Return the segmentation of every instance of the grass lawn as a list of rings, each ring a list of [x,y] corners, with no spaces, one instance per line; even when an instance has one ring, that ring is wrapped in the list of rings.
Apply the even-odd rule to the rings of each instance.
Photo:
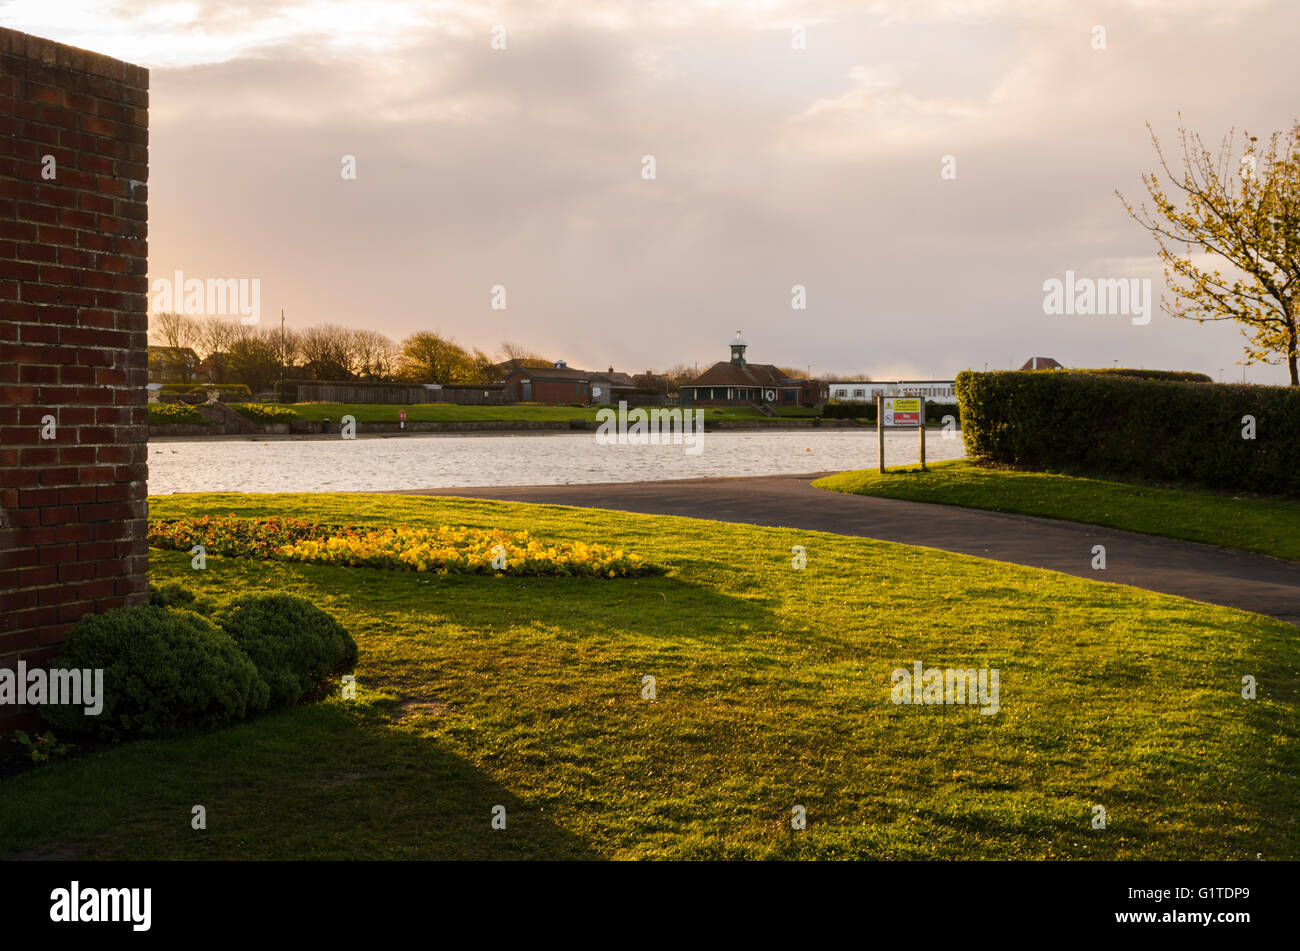
[[[624,546],[668,567],[665,576],[618,580],[445,576],[216,557],[199,573],[184,552],[151,551],[153,581],[181,582],[213,595],[283,591],[307,597],[341,619],[361,645],[357,698],[274,714],[227,729],[136,742],[0,780],[0,856],[87,858],[1126,858],[1300,859],[1300,709],[1300,648],[1294,627],[1263,617],[1152,593],[954,554],[828,534],[549,506],[380,495],[230,495],[154,497],[156,516],[286,514],[325,521],[495,527]],[[891,670],[925,665],[1000,669],[1000,711],[991,717],[965,706],[899,706],[890,702]],[[1243,673],[1258,678],[1259,700],[1239,696]],[[190,830],[194,804],[207,807],[207,831]],[[657,700],[640,698],[642,675],[656,677]],[[793,545],[807,546],[807,568],[791,568]],[[1093,805],[1106,807],[1108,828],[1091,829]],[[807,829],[790,829],[794,805],[807,809]],[[507,829],[489,827],[495,804],[507,809]]]
[[[1262,553],[1285,559],[1300,560],[1300,501],[1229,495],[1204,490],[1158,487],[1126,482],[1043,473],[984,468],[962,460],[931,464],[924,473],[915,468],[898,467],[881,474],[875,469],[842,473],[814,481],[813,486],[842,492],[1018,513],[1074,521]]]
[[[303,420],[318,421],[327,418],[336,422],[345,414],[353,415],[358,423],[398,421],[400,412],[406,411],[408,421],[448,421],[465,420],[488,421],[567,421],[573,419],[596,420],[597,407],[580,407],[531,405],[481,406],[450,404],[373,404],[295,403],[285,405],[294,410]],[[764,418],[756,409],[749,407],[705,408],[705,420],[743,420]],[[790,407],[781,409],[780,415],[794,418],[815,416],[818,412],[811,408]]]

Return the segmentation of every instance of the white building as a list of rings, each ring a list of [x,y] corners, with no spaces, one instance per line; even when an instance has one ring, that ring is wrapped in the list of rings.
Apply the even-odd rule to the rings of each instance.
[[[829,384],[829,399],[838,401],[874,403],[876,396],[922,396],[929,402],[956,404],[955,382],[951,380],[905,380],[901,381],[849,382],[833,382]]]

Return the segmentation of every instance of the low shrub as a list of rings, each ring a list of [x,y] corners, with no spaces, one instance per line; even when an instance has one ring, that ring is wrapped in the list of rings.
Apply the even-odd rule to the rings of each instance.
[[[1300,497],[1300,388],[1133,379],[1114,374],[1022,371],[979,373],[965,370],[956,379],[967,454],[977,459],[1029,469],[1189,483],[1211,488]],[[1248,415],[1254,419],[1254,438],[1242,438]]]
[[[150,403],[148,407],[148,424],[153,425],[199,425],[210,426],[211,422],[195,410],[192,406],[181,403]]]
[[[322,699],[338,687],[340,676],[355,670],[358,653],[356,642],[337,620],[308,601],[288,595],[247,596],[231,603],[217,613],[216,622],[246,653],[270,689],[270,706],[294,705]]]
[[[256,422],[267,423],[275,423],[288,422],[299,418],[298,413],[291,408],[269,404],[255,403],[231,403],[230,408],[246,418]]]
[[[96,715],[86,715],[83,706],[44,705],[41,714],[55,729],[111,740],[168,733],[185,728],[214,726],[237,721],[267,708],[270,691],[254,665],[231,637],[214,627],[210,621],[191,612],[172,611],[158,605],[140,605],[82,617],[70,631],[60,657],[51,662],[51,668],[103,669],[102,710]]]

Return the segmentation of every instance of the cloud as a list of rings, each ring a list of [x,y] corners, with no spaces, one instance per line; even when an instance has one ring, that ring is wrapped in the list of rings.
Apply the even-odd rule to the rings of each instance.
[[[1180,112],[1211,144],[1233,124],[1263,135],[1295,120],[1293,50],[1300,9],[1280,0],[1219,5],[1201,0],[1132,0],[1079,5],[1049,0],[699,3],[542,1],[529,4],[364,2],[64,4],[13,0],[0,23],[151,65],[150,271],[261,277],[266,308],[285,307],[291,326],[327,321],[377,327],[396,337],[432,325],[485,349],[512,338],[578,365],[646,367],[725,359],[727,338],[742,326],[755,360],[828,369],[949,375],[966,366],[1018,364],[1036,352],[1072,365],[1127,363],[1216,371],[1238,346],[1235,330],[1156,319],[1148,326],[1043,317],[1041,282],[1070,268],[1093,276],[1139,276],[1154,251],[1149,235],[1126,216],[1113,191],[1141,198],[1139,174],[1155,165],[1144,122],[1168,140]],[[488,290],[507,284],[510,309],[491,311]],[[790,310],[790,285],[807,286],[809,310]],[[358,180],[340,179],[342,155],[357,156]],[[641,179],[641,155],[656,156],[658,178]],[[1092,49],[1092,25],[1106,25],[1107,49]],[[508,49],[491,49],[491,29],[505,25]],[[956,157],[957,179],[940,178],[942,156]],[[793,24],[806,28],[807,49],[791,46]]]

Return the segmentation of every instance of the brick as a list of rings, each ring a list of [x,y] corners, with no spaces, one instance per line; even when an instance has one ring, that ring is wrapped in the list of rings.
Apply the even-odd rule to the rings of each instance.
[[[147,592],[146,492],[147,438],[145,401],[147,312],[148,70],[93,53],[0,27],[0,280],[0,381],[7,397],[0,404],[0,501],[8,524],[0,576],[0,657],[50,658],[80,615],[142,600]],[[47,413],[58,420],[57,439],[40,440],[40,421]],[[57,179],[40,177],[43,154],[57,161]],[[0,710],[0,733],[26,721]]]

